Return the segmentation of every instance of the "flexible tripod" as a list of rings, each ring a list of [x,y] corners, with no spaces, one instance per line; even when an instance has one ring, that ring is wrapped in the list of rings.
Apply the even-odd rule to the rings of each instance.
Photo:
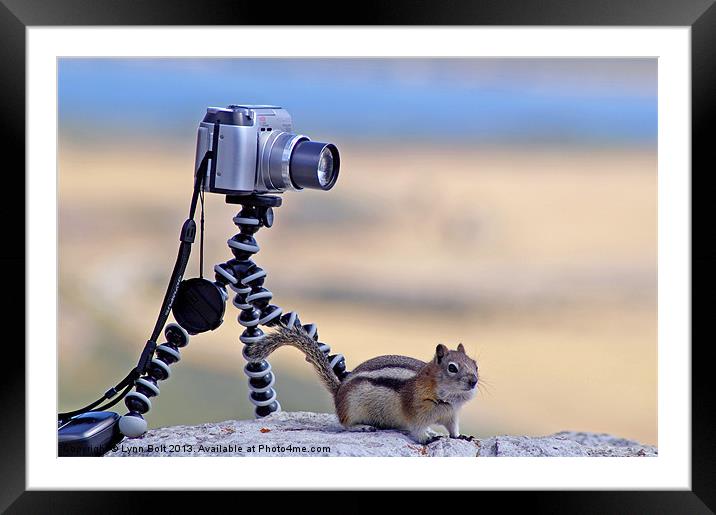
[[[271,291],[264,287],[266,272],[255,264],[250,258],[260,250],[254,236],[261,227],[270,228],[273,224],[273,208],[281,206],[281,198],[267,195],[253,195],[249,196],[227,196],[226,203],[241,204],[243,209],[232,219],[240,232],[226,242],[235,258],[214,267],[217,282],[229,287],[236,294],[232,304],[240,310],[238,323],[245,328],[240,337],[240,341],[246,346],[256,343],[266,336],[259,326],[271,327],[276,326],[303,328],[309,336],[318,341],[318,332],[315,324],[302,324],[296,312],[283,313],[280,307],[270,303],[272,296]],[[249,378],[249,399],[255,406],[256,417],[263,417],[281,409],[273,386],[275,379],[267,360],[257,362],[248,362],[244,368],[244,372]],[[319,343],[322,351],[327,357],[334,371],[340,379],[346,375],[345,359],[341,354],[331,355],[330,347],[324,343]],[[243,355],[248,360],[244,349]]]
[[[318,343],[318,332],[315,324],[302,324],[296,312],[283,313],[280,307],[270,303],[273,295],[264,285],[267,273],[252,261],[251,257],[260,250],[254,236],[261,227],[270,228],[273,224],[273,208],[281,206],[281,197],[254,194],[247,196],[226,196],[226,203],[242,205],[242,209],[232,220],[240,231],[226,242],[235,258],[215,266],[215,284],[223,293],[223,299],[227,299],[226,289],[227,285],[235,294],[232,304],[239,309],[238,322],[244,329],[239,339],[246,346],[256,343],[266,336],[259,326],[277,326],[301,328]],[[164,331],[168,341],[156,347],[156,357],[151,360],[144,375],[135,380],[135,391],[128,393],[124,402],[129,411],[122,419],[120,425],[121,432],[128,437],[140,436],[146,431],[147,423],[143,416],[151,409],[151,398],[159,395],[158,381],[166,380],[170,375],[170,366],[180,360],[180,349],[189,343],[189,334],[177,324],[169,324]],[[249,361],[243,369],[249,380],[249,401],[255,405],[255,414],[258,419],[281,409],[274,389],[275,377],[267,360],[255,362]],[[319,342],[320,347],[337,376],[341,379],[347,374],[344,357],[340,354],[330,355],[331,349],[327,344]],[[243,355],[248,360],[244,349]]]

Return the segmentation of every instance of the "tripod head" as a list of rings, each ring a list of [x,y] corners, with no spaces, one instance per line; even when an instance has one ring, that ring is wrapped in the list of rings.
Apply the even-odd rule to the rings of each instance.
[[[227,195],[224,201],[228,204],[236,204],[241,205],[249,212],[254,213],[258,216],[261,226],[269,228],[273,225],[274,217],[273,208],[282,206],[282,198],[274,195],[251,194],[246,196],[240,195]],[[241,216],[241,213],[235,217],[234,221]]]
[[[228,204],[236,204],[251,207],[265,207],[270,208],[282,206],[282,198],[274,195],[254,194],[249,195],[227,195],[224,201]]]

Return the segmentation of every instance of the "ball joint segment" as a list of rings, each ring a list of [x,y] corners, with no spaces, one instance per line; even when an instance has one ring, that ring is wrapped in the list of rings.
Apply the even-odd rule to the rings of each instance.
[[[147,431],[147,422],[143,415],[147,413],[152,407],[151,399],[159,395],[160,390],[157,382],[167,380],[171,374],[170,366],[181,360],[180,349],[189,344],[189,333],[177,324],[173,323],[167,325],[164,332],[167,341],[156,347],[155,356],[151,361],[144,375],[136,379],[134,391],[127,394],[124,401],[129,412],[119,419],[119,429],[122,434],[128,437],[133,438],[140,436]]]

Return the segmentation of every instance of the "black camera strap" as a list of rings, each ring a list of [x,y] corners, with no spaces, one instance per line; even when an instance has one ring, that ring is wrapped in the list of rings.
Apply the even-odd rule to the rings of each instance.
[[[77,415],[90,411],[101,411],[113,406],[123,398],[131,389],[135,380],[145,372],[152,358],[157,345],[157,341],[171,311],[176,294],[187,266],[196,233],[196,224],[194,220],[198,201],[201,197],[201,260],[200,269],[203,277],[203,245],[204,211],[203,185],[212,151],[208,150],[204,156],[196,172],[188,219],[183,224],[180,235],[180,244],[177,257],[154,329],[141,354],[137,364],[122,381],[105,392],[101,398],[78,410],[58,414],[58,421],[64,421]],[[99,406],[102,402],[110,400],[121,391],[121,395],[105,405]]]
[[[204,247],[205,207],[205,194],[204,189],[202,186],[199,197],[201,202],[200,221],[200,258],[199,277],[203,280],[204,258]]]

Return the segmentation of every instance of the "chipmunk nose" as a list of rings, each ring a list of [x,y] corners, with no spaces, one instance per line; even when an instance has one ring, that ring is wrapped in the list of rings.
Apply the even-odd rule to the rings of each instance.
[[[477,375],[473,374],[468,380],[468,382],[471,388],[474,388],[476,385],[478,381]]]

